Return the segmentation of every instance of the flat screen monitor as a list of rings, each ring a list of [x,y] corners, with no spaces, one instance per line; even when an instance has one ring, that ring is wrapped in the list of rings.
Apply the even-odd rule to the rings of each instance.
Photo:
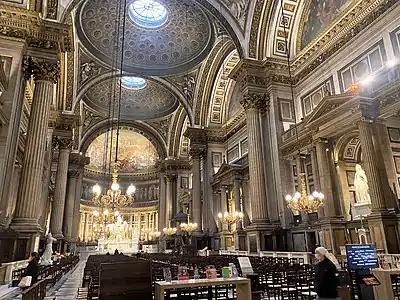
[[[379,266],[378,258],[376,253],[376,249],[375,245],[371,244],[347,244],[346,247],[347,261],[348,269],[365,269],[378,268]]]

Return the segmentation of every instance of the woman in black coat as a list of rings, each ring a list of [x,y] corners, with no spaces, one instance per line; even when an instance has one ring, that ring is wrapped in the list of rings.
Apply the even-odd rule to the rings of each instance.
[[[318,261],[316,266],[315,279],[315,290],[317,294],[317,300],[339,300],[337,289],[340,283],[338,272],[336,267],[328,257],[328,251],[323,247],[318,247],[315,251],[315,256]]]
[[[31,255],[28,260],[28,265],[26,269],[26,273],[25,276],[30,276],[32,277],[31,286],[37,282],[38,278],[39,269],[38,260],[38,253],[36,252],[32,252]]]

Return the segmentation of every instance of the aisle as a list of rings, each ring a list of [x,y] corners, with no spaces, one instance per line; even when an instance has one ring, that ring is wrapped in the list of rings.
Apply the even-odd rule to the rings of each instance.
[[[72,300],[76,299],[77,292],[79,287],[81,287],[84,269],[86,263],[87,257],[82,258],[75,268],[61,278],[59,282],[51,289],[47,292],[48,299],[63,300]]]

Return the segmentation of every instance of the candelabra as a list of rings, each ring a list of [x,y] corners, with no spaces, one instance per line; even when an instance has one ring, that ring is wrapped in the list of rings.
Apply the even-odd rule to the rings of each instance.
[[[101,206],[106,207],[113,206],[111,207],[120,206],[125,206],[129,205],[133,203],[133,197],[135,193],[136,189],[134,185],[132,184],[129,186],[125,195],[122,194],[118,181],[118,170],[119,162],[115,162],[112,177],[112,183],[110,188],[108,189],[106,194],[100,195],[102,190],[99,184],[94,185],[92,190],[94,195],[93,200],[95,203]]]
[[[304,213],[311,213],[316,212],[319,208],[323,206],[323,202],[324,196],[322,193],[315,191],[310,195],[308,195],[306,187],[305,174],[303,173],[298,174],[300,186],[300,192],[297,191],[293,196],[288,195],[284,198],[286,199],[288,208],[292,210],[295,214],[297,212]]]
[[[188,219],[187,223],[184,223],[180,224],[180,228],[181,230],[186,232],[190,234],[191,233],[195,231],[196,231],[196,230],[198,226],[198,224],[196,223],[192,223],[190,222],[190,218],[188,215]]]
[[[177,230],[177,228],[173,227],[172,228],[170,224],[169,227],[167,227],[163,229],[163,233],[168,236],[171,236],[176,234]]]
[[[160,237],[161,233],[162,232],[156,231],[152,232],[151,231],[150,236],[155,239],[156,239]]]
[[[225,211],[224,213],[218,213],[218,218],[220,219],[221,223],[231,225],[234,223],[243,219],[243,213],[238,211],[232,212]]]

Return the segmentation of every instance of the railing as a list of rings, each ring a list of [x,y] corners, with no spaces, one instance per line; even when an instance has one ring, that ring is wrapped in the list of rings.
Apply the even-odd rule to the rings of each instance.
[[[250,253],[247,251],[236,251],[220,250],[219,253],[221,255],[228,255],[245,256],[266,257],[288,258],[290,259],[293,258],[298,258],[303,259],[305,264],[307,264],[311,263],[311,253],[309,252],[285,252],[265,251],[261,251],[258,253]]]
[[[45,298],[46,294],[46,287],[48,283],[48,279],[42,279],[25,290],[21,293],[22,295],[22,300],[41,300]]]
[[[19,269],[25,268],[27,265],[28,264],[26,260],[21,260],[23,261],[13,261],[15,262],[2,263],[2,267],[5,267],[4,277],[2,278],[0,278],[0,284],[7,284],[11,283],[13,275],[13,272]]]

